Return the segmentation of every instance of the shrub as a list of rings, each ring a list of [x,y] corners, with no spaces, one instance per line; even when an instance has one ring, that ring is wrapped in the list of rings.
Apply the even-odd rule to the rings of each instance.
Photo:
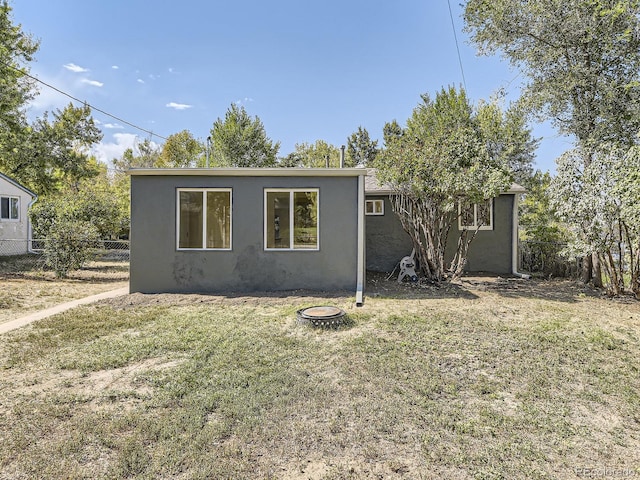
[[[98,229],[88,222],[78,221],[62,218],[52,223],[45,244],[44,256],[46,265],[54,271],[57,277],[62,278],[66,277],[69,271],[79,269],[91,256],[99,238]]]

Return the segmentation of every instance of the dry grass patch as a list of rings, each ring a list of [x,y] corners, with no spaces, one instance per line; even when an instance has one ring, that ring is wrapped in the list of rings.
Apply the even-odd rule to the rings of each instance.
[[[4,336],[0,348],[0,478],[236,478],[333,479],[388,478],[425,479],[578,478],[579,468],[625,468],[640,476],[640,304],[606,299],[566,281],[550,283],[495,279],[467,279],[465,283],[443,289],[393,284],[373,277],[364,308],[356,309],[351,296],[324,297],[296,291],[277,296],[132,295],[71,311]],[[347,309],[351,324],[336,330],[318,330],[296,324],[295,311],[322,302]]]
[[[128,263],[120,262],[90,262],[82,269],[71,273],[67,279],[57,279],[53,272],[44,270],[41,257],[33,255],[27,255],[18,257],[0,257],[0,323],[10,321],[32,312],[48,308],[58,304],[115,289],[126,286],[128,281]]]

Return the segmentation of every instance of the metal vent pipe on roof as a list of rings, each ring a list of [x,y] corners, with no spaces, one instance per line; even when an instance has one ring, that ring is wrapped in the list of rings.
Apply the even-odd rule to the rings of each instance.
[[[344,168],[345,164],[345,147],[343,144],[340,148],[341,151],[340,156],[340,168]]]

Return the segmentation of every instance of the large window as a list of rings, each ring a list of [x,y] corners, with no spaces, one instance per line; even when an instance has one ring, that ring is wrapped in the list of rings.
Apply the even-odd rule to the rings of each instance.
[[[232,235],[231,228],[232,224],[231,211],[231,189],[178,189],[177,227],[178,249],[201,249],[230,250]]]
[[[19,220],[19,197],[0,196],[0,220]]]
[[[319,250],[318,207],[319,193],[317,189],[267,189],[265,193],[265,249],[296,250]]]
[[[493,230],[493,199],[488,199],[481,203],[473,203],[461,201],[459,203],[459,211],[458,222],[460,230]]]

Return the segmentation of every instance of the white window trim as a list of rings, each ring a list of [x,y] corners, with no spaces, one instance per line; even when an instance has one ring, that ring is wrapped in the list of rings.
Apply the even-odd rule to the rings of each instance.
[[[484,225],[478,226],[478,204],[476,203],[473,204],[474,208],[474,225],[462,225],[462,201],[458,201],[458,230],[481,230],[488,231],[494,229],[493,223],[494,225],[493,219],[494,203],[493,199],[489,199],[489,204],[490,220],[488,225]]]
[[[264,251],[275,252],[279,251],[286,252],[312,252],[320,250],[320,197],[319,188],[264,188],[263,223],[263,245]],[[316,248],[294,248],[294,216],[295,212],[293,207],[293,195],[297,192],[315,192],[317,196],[317,223],[316,227],[317,231],[317,244]],[[267,194],[275,192],[289,192],[289,207],[289,242],[290,248],[268,248],[267,227],[267,210],[268,206],[267,199]]]
[[[384,214],[384,200],[382,199],[367,199],[365,202],[365,214],[368,216],[383,216]],[[366,206],[366,205],[370,203],[371,203],[375,206],[374,207],[372,212],[368,212]],[[380,212],[376,212],[375,205],[378,202],[381,206]]]
[[[19,196],[11,195],[0,195],[0,198],[8,198],[9,200],[9,210],[8,208],[9,217],[7,218],[2,218],[1,215],[1,211],[0,214],[0,221],[7,222],[20,222],[21,213],[20,209],[21,205],[21,199]],[[17,201],[18,213],[18,217],[16,218],[10,218],[11,208],[11,199],[16,199]]]
[[[176,251],[231,251],[233,246],[233,195],[232,188],[176,188]],[[207,192],[229,192],[230,196],[229,215],[230,230],[229,235],[229,248],[206,248],[206,224],[207,220],[206,216],[207,208]],[[202,243],[203,247],[199,248],[180,248],[180,192],[203,192],[203,234]]]

